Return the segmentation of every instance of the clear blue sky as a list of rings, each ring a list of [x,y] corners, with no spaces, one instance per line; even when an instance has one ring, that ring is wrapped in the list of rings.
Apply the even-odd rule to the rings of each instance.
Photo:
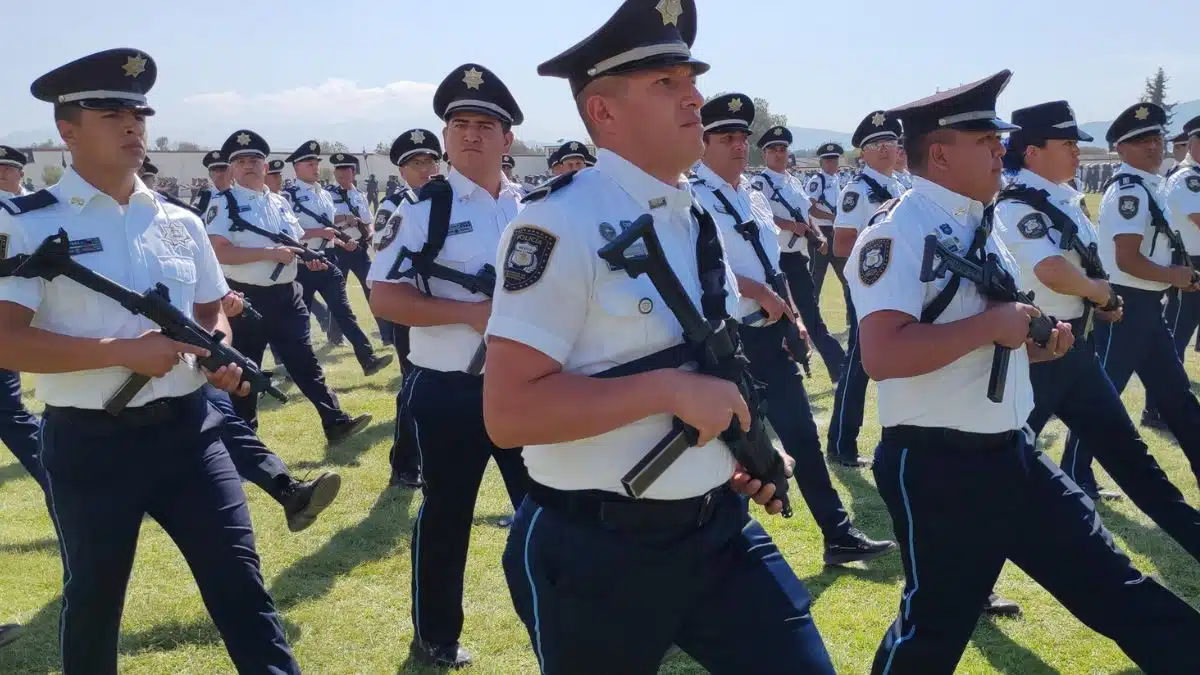
[[[28,84],[46,70],[93,51],[118,46],[142,48],[159,62],[159,80],[150,97],[160,114],[152,120],[150,134],[215,144],[239,126],[259,130],[280,149],[311,136],[372,146],[412,126],[440,128],[429,107],[434,87],[452,68],[472,60],[488,66],[506,81],[527,115],[518,137],[544,141],[583,135],[564,80],[537,77],[535,66],[596,29],[618,5],[618,0],[389,0],[360,0],[355,2],[227,0],[146,2],[118,6],[86,0],[4,0],[9,18],[15,8],[19,28],[6,21],[6,65],[0,72],[4,101],[0,135],[53,129],[49,107],[29,97]],[[1013,0],[1004,3],[938,0],[822,2],[799,0],[699,0],[699,31],[694,53],[714,66],[699,82],[704,93],[735,90],[765,98],[794,125],[850,131],[869,110],[892,106],[1008,68],[1016,75],[1001,99],[1001,111],[1050,99],[1069,98],[1082,122],[1109,119],[1140,96],[1144,79],[1161,64],[1171,78],[1170,100],[1200,99],[1200,43],[1189,26],[1197,17],[1195,4],[1184,0],[1148,0],[1131,4],[1111,1]]]

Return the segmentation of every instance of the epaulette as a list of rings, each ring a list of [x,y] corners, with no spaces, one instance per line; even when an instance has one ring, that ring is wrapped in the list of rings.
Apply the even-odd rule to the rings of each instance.
[[[1132,175],[1123,175],[1119,178],[1118,183],[1119,189],[1125,189],[1134,186],[1142,182]]]
[[[537,188],[521,199],[521,203],[531,203],[542,200],[551,194],[571,184],[576,173],[576,170],[563,174],[545,183]]]
[[[59,201],[48,191],[43,189],[31,194],[12,198],[6,201],[0,199],[0,208],[15,216],[27,213],[51,206]]]
[[[867,227],[873,226],[887,217],[899,202],[900,198],[893,198],[883,203],[871,217],[868,221]]]
[[[200,217],[201,213],[189,205],[170,195],[155,191],[156,197],[162,202],[170,204],[188,211]]]
[[[415,204],[418,200],[417,194],[409,188],[403,188],[395,192],[393,196],[396,198],[397,204],[401,201],[405,201],[411,204]]]
[[[452,192],[453,188],[445,177],[440,175],[435,175],[423,186],[417,194],[417,201],[424,201],[430,199],[437,194],[447,192]]]

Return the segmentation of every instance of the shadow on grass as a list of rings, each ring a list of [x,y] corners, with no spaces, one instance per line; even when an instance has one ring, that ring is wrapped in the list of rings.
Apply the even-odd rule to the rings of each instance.
[[[23,478],[31,478],[29,474],[19,462],[14,461],[14,463],[0,467],[0,486],[12,480],[17,480]]]
[[[0,543],[0,554],[20,554],[42,552],[58,552],[58,541],[54,538],[47,538],[38,540],[26,542],[12,543]]]
[[[1132,519],[1103,503],[1099,508],[1101,519],[1106,528],[1122,539],[1123,548],[1148,559],[1153,563],[1163,584],[1193,604],[1200,602],[1200,577],[1195,573],[1196,561],[1169,536],[1156,526],[1148,526]]]
[[[823,592],[845,577],[850,577],[854,581],[866,582],[894,587],[897,580],[902,579],[903,573],[900,554],[896,552],[867,563],[863,566],[825,566],[822,571],[802,580],[815,603]]]
[[[1014,619],[1000,619],[995,621],[988,619],[981,619],[977,625],[971,640],[984,656],[995,671],[1007,675],[1058,675],[1059,671],[1051,667],[1032,651],[1012,640],[1003,630],[1005,623]]]

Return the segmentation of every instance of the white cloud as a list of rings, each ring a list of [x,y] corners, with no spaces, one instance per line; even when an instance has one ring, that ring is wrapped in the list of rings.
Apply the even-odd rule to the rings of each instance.
[[[252,95],[230,91],[198,94],[185,98],[183,103],[194,112],[221,118],[237,118],[252,110],[254,117],[280,120],[321,122],[327,124],[359,120],[376,121],[392,120],[416,113],[423,113],[429,110],[436,85],[422,82],[398,81],[383,86],[362,88],[354,81],[342,79],[328,79],[320,84]]]

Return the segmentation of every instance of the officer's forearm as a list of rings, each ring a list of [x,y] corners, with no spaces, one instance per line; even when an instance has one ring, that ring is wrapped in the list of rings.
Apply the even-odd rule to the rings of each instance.
[[[226,337],[222,340],[222,344],[231,345],[232,332],[228,319],[222,310],[221,301],[206,303],[198,303],[193,306],[193,316],[196,322],[209,332],[219,331]]]
[[[839,227],[835,227],[834,232],[833,252],[836,257],[841,258],[846,258],[850,255],[857,237],[857,230],[851,228]]]
[[[316,228],[304,228],[303,232],[305,239],[315,238],[324,239],[330,239],[331,237],[327,229],[323,227]]]
[[[248,248],[236,246],[223,237],[215,236],[210,237],[218,262],[224,265],[239,265],[272,260],[271,248]]]
[[[1134,235],[1119,235],[1115,238],[1115,259],[1118,269],[1127,274],[1140,279],[1162,283],[1171,283],[1171,267],[1155,263],[1141,253],[1140,248],[1142,237]],[[1160,240],[1159,245],[1167,245]]]
[[[26,308],[10,303],[0,302],[0,368],[20,372],[49,374],[73,372],[119,366],[123,364],[122,341],[114,338],[86,338],[66,336],[31,327],[29,323],[33,313]]]
[[[890,379],[916,377],[937,371],[980,347],[992,344],[996,332],[989,314],[985,312],[960,320],[943,324],[922,323],[910,316],[898,311],[886,310],[869,314],[860,321],[859,342],[864,370],[870,378],[878,382]]]
[[[480,309],[479,303],[465,302],[427,296],[411,285],[404,283],[375,283],[372,287],[370,306],[374,315],[402,325],[413,327],[423,327],[462,324],[472,324]]]
[[[810,215],[814,218],[825,220],[831,222],[836,218],[836,215],[818,204],[814,203],[810,210]]]
[[[737,283],[739,294],[762,304],[766,294],[774,292],[764,284],[739,274],[735,276]]]
[[[1094,297],[1097,290],[1095,282],[1087,277],[1084,273],[1061,256],[1052,256],[1041,261],[1033,268],[1036,276],[1043,284],[1056,293],[1089,299],[1100,304],[1106,303],[1107,297],[1099,300]]]
[[[774,219],[776,226],[783,230],[799,234],[803,234],[803,225],[792,220],[776,217]]]
[[[1200,213],[1193,213],[1189,214],[1188,218],[1193,225],[1200,228]]]

